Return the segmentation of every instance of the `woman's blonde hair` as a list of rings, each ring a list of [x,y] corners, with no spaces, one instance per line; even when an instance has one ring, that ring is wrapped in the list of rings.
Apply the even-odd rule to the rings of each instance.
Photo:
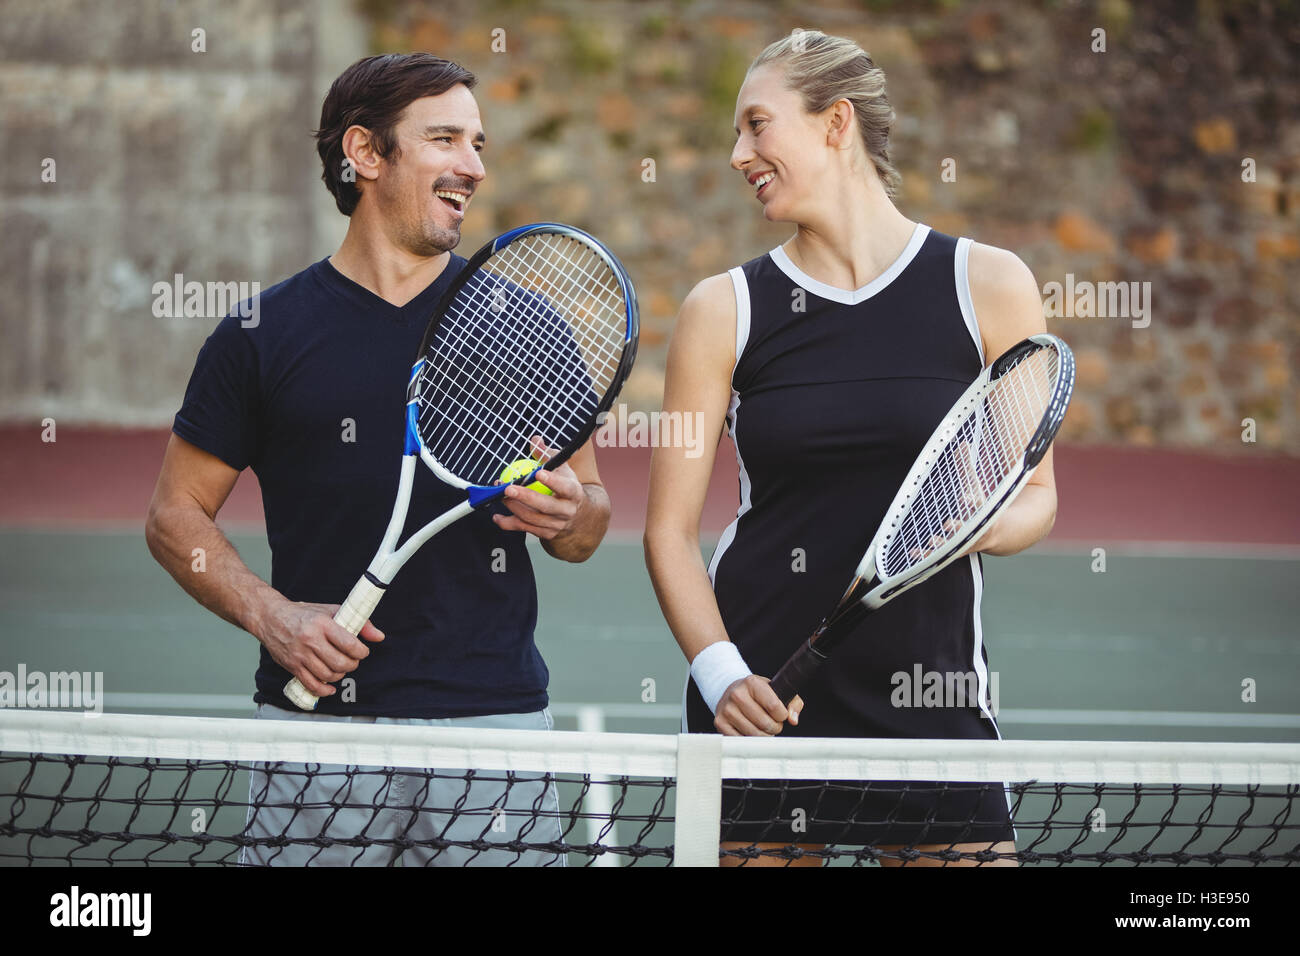
[[[841,98],[853,105],[861,139],[888,196],[895,200],[902,178],[889,157],[889,133],[897,115],[887,99],[885,74],[853,40],[809,30],[796,30],[792,34],[770,44],[751,64],[747,73],[765,65],[774,64],[783,67],[788,88],[801,95],[805,110],[819,114]]]

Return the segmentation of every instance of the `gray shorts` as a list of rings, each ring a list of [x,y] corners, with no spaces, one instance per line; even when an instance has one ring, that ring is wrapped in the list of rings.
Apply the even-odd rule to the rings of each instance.
[[[402,866],[565,866],[564,854],[538,850],[478,849],[466,846],[435,847],[429,840],[477,841],[502,844],[518,839],[534,845],[560,841],[561,835],[556,788],[540,774],[512,772],[508,786],[503,773],[489,772],[482,779],[468,777],[465,769],[439,768],[434,772],[386,768],[254,763],[250,769],[247,835],[259,839],[284,836],[293,841],[366,841],[366,845],[319,846],[310,842],[244,847],[239,861],[245,865],[312,866],[386,866],[400,860]],[[262,703],[256,712],[259,719],[310,720],[402,725],[552,730],[550,710],[531,713],[436,719],[352,717],[288,711]],[[409,841],[426,845],[401,846]]]

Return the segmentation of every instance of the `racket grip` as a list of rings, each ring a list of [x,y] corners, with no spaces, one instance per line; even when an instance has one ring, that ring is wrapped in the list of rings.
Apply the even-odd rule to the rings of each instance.
[[[385,593],[385,588],[375,584],[367,577],[362,577],[355,586],[334,617],[336,622],[354,636],[358,634]]]
[[[283,693],[298,708],[305,711],[311,711],[315,709],[319,699],[308,691],[297,678],[293,678],[286,684]]]
[[[385,589],[375,584],[366,576],[360,579],[334,617],[334,621],[354,636],[358,634],[385,593]],[[285,685],[284,694],[298,708],[305,711],[315,710],[319,699],[308,691],[297,678],[293,678]]]
[[[770,685],[783,704],[788,706],[799,693],[809,685],[827,658],[815,651],[809,639],[798,649],[771,680]]]

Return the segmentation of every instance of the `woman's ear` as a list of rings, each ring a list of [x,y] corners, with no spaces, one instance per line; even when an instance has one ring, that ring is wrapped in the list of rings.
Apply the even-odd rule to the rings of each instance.
[[[855,131],[855,111],[851,102],[846,99],[839,99],[824,111],[827,118],[827,143],[834,148],[841,149],[851,148]]]

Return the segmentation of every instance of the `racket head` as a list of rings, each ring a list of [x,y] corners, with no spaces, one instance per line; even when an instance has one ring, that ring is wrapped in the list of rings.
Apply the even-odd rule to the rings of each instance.
[[[544,467],[557,468],[587,442],[602,417],[611,407],[633,366],[639,335],[639,315],[635,291],[624,267],[603,243],[576,227],[550,222],[524,226],[500,235],[475,253],[442,297],[421,343],[408,388],[407,454],[417,454],[441,480],[458,488],[501,491],[500,472],[518,459],[545,457]],[[529,484],[540,467],[510,483]],[[539,455],[538,438],[549,452]]]
[[[881,583],[863,598],[874,607],[931,576],[953,561],[1007,506],[1043,459],[1065,416],[1074,386],[1074,358],[1067,344],[1054,335],[1043,333],[1029,337],[1011,348],[980,374],[939,425],[904,481],[856,573]]]

